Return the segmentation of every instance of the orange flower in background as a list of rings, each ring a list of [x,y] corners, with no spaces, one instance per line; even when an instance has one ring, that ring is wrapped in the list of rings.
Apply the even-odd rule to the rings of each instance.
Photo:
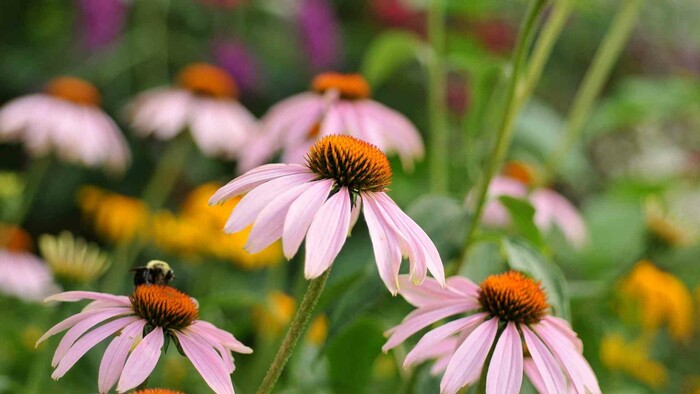
[[[648,339],[640,338],[630,342],[618,334],[611,334],[604,337],[601,342],[600,350],[601,360],[606,367],[613,371],[620,371],[640,381],[653,388],[663,388],[668,382],[668,372],[665,366],[661,363],[650,358],[650,344]]]
[[[96,233],[101,237],[113,243],[128,241],[138,237],[142,238],[146,237],[146,232],[150,218],[150,213],[146,203],[136,198],[126,196],[92,186],[82,187],[78,194],[78,205],[84,217],[91,222]]]
[[[261,333],[262,335],[274,338],[282,334],[291,320],[296,309],[296,303],[295,299],[287,294],[280,291],[273,291],[267,295],[264,303],[255,307],[252,312],[252,317],[256,332]],[[320,315],[311,321],[306,335],[306,339],[309,343],[317,346],[323,344],[327,336],[329,323],[328,318],[324,315]]]

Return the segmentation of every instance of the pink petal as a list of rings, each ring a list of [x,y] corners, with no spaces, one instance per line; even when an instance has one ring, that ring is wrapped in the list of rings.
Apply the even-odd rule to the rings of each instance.
[[[326,200],[334,184],[334,180],[326,180],[311,182],[309,189],[302,193],[296,201],[291,204],[284,222],[283,235],[283,249],[285,257],[291,259],[296,253],[304,238],[313,219]]]
[[[308,172],[297,174],[280,177],[267,182],[255,188],[245,195],[235,207],[225,226],[225,232],[231,234],[242,230],[254,222],[256,218],[264,208],[276,198],[281,192],[310,181],[316,177],[316,175]]]
[[[340,108],[336,105],[331,105],[325,114],[321,123],[319,136],[324,136],[336,134],[344,134],[343,120]]]
[[[129,357],[124,366],[117,388],[118,393],[124,392],[133,388],[145,381],[155,368],[161,353],[161,349],[164,343],[164,333],[162,327],[157,327],[142,339],[143,340],[138,344]]]
[[[522,344],[518,330],[515,323],[509,322],[499,338],[495,348],[488,368],[486,382],[486,393],[489,394],[518,394],[522,385],[523,371],[523,351]]]
[[[541,394],[546,393],[552,393],[551,391],[547,391],[544,381],[537,367],[534,362],[531,358],[526,358],[524,361],[524,370],[529,380],[534,387],[537,392]],[[569,392],[564,390],[563,392]],[[555,394],[559,392],[554,392]]]
[[[137,340],[139,339],[146,323],[144,320],[139,320],[132,323],[123,329],[120,335],[113,340],[107,348],[102,358],[99,369],[98,386],[100,393],[107,393],[116,384],[121,374],[129,351]]]
[[[459,347],[451,359],[448,365],[440,385],[442,394],[451,394],[456,393],[463,387],[473,383],[479,378],[486,359],[493,344],[498,328],[498,318],[493,318],[478,326]]]
[[[82,337],[72,346],[61,360],[57,367],[52,374],[52,378],[56,380],[63,376],[86,352],[103,340],[132,323],[140,319],[134,316],[130,316],[117,319],[109,322],[93,330]]]
[[[225,365],[214,349],[206,347],[200,344],[195,340],[182,333],[176,332],[179,341],[185,354],[202,376],[212,390],[219,394],[234,394],[233,386]]]
[[[238,177],[222,187],[210,198],[209,203],[211,205],[219,204],[238,195],[246,193],[264,183],[280,177],[305,173],[310,171],[307,167],[297,164],[268,164],[253,169]]]
[[[350,235],[359,218],[360,214],[362,210],[362,200],[361,198],[357,198],[355,204],[352,208],[351,215],[350,229],[349,234]]]
[[[105,308],[102,307],[98,309],[85,310],[82,312],[72,316],[60,322],[51,328],[39,338],[36,343],[37,345],[52,336],[63,331],[72,327],[86,318],[93,315],[103,313],[105,309],[112,310],[109,307]]]
[[[120,296],[102,293],[83,291],[69,291],[50,296],[45,299],[45,302],[59,301],[66,302],[73,302],[88,299],[106,301],[127,306],[131,305],[129,298],[126,296]]]
[[[566,381],[559,365],[552,354],[542,342],[527,326],[523,325],[521,328],[527,347],[529,351],[535,368],[528,375],[533,383],[543,388],[540,392],[554,394],[566,392]],[[533,372],[537,374],[532,376]]]
[[[347,237],[350,223],[351,209],[350,196],[347,187],[342,187],[336,194],[329,198],[317,212],[309,227],[306,240],[305,278],[310,279],[316,278],[326,271],[340,251]]]
[[[225,367],[228,374],[235,372],[235,364],[231,352],[224,347],[222,343],[211,337],[208,334],[190,326],[183,330],[182,331],[185,335],[199,343],[203,347],[215,349]]]
[[[371,240],[375,258],[379,273],[382,280],[393,295],[397,294],[400,284],[398,275],[402,258],[400,248],[394,234],[390,231],[390,225],[386,223],[381,215],[377,213],[373,203],[365,204],[364,215],[368,228]]]
[[[487,316],[484,312],[452,321],[430,331],[423,336],[412,350],[407,355],[403,364],[405,368],[425,358],[425,354],[430,354],[438,344],[442,342],[447,338],[460,331],[469,330],[484,321]]]
[[[407,315],[401,323],[386,332],[390,336],[386,344],[381,348],[385,352],[397,346],[414,334],[424,328],[436,322],[452,315],[469,311],[471,308],[463,302],[457,301],[446,302],[439,306],[417,309]]]
[[[530,201],[536,210],[535,219],[535,223],[541,228],[546,231],[550,228],[552,223],[555,223],[562,231],[569,242],[576,247],[580,248],[584,246],[587,240],[587,232],[585,224],[581,215],[575,207],[564,197],[554,191],[547,189],[538,189],[531,194]]]
[[[244,345],[239,341],[230,333],[219,328],[208,322],[197,320],[190,327],[197,330],[197,332],[204,335],[204,333],[222,343],[229,349],[238,353],[248,354],[254,351],[249,347]]]
[[[281,193],[260,212],[254,223],[244,249],[250,253],[257,253],[282,237],[285,218],[291,205],[301,194],[313,185],[309,183],[305,183],[294,187]]]
[[[399,282],[400,288],[399,292],[406,301],[417,307],[429,306],[441,303],[449,300],[470,302],[474,309],[481,307],[477,300],[478,294],[478,286],[465,278],[454,276],[447,279],[447,287],[442,287],[434,278],[428,278],[420,285],[414,285],[410,280],[408,275],[399,275]]]
[[[573,330],[569,322],[564,319],[554,316],[548,316],[543,317],[543,320],[550,324],[552,328],[554,328],[558,330],[560,334],[564,335],[571,344],[576,348],[579,353],[583,353],[583,344],[581,340],[578,336]]]

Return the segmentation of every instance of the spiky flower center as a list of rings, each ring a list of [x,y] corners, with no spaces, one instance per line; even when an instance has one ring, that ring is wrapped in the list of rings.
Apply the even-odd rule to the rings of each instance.
[[[165,330],[174,329],[178,330],[189,326],[192,322],[198,318],[198,309],[196,303],[187,295],[170,286],[156,285],[141,285],[136,288],[130,299],[134,310],[137,315],[147,321],[151,327],[160,327]]]
[[[371,93],[371,88],[363,76],[358,74],[323,73],[314,78],[312,85],[312,89],[320,94],[332,89],[338,91],[342,98],[351,100],[364,99],[369,97]]]
[[[534,168],[526,163],[519,161],[511,161],[506,163],[503,169],[503,174],[506,176],[517,180],[524,184],[529,186],[534,184],[536,179],[536,172]]]
[[[236,98],[238,94],[238,89],[236,84],[232,77],[223,69],[206,63],[194,63],[184,68],[178,75],[178,83],[186,89],[196,94],[217,98]]]
[[[385,154],[375,146],[351,136],[339,135],[331,135],[323,138],[315,143],[311,148],[306,158],[308,167],[322,178],[335,180],[337,185],[341,187],[346,187],[351,191],[357,193],[365,191],[379,192],[384,190],[391,182],[392,172],[389,162]]]
[[[505,321],[528,324],[534,324],[541,320],[549,306],[546,300],[546,296],[539,283],[517,271],[510,271],[502,274],[489,276],[480,284],[479,301],[483,308],[493,316]]]
[[[63,76],[52,80],[45,86],[45,92],[50,95],[76,104],[97,106],[100,104],[101,98],[99,91],[93,85],[86,81],[75,77]]]
[[[149,389],[138,390],[133,392],[133,394],[184,394],[183,392],[170,390],[168,389],[153,388],[149,388]]]

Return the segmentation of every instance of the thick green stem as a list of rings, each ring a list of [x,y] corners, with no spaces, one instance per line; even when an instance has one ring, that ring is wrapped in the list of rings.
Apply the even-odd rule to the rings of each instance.
[[[183,169],[193,145],[188,133],[183,133],[168,145],[160,160],[143,193],[143,199],[153,212],[161,208],[171,193]],[[105,276],[108,281],[106,288],[108,292],[116,292],[123,288],[126,276],[144,245],[138,234],[131,239],[120,242],[117,246],[114,253],[114,261],[110,274]]]
[[[330,274],[330,267],[323,275],[310,281],[301,303],[294,316],[283,341],[268,371],[256,393],[259,394],[267,394],[271,392],[285,367],[299,339],[304,332],[320,297]]]
[[[430,184],[432,192],[446,192],[448,188],[449,160],[448,156],[449,146],[449,127],[447,118],[446,97],[446,78],[443,65],[445,41],[445,9],[443,0],[431,0],[428,9],[428,36],[432,50],[432,55],[428,68],[429,83],[428,88],[428,97],[430,128],[430,144],[429,148],[430,172]]]
[[[494,175],[501,165],[511,141],[513,126],[518,113],[518,103],[517,88],[521,79],[522,69],[527,55],[528,43],[532,42],[540,14],[547,0],[536,0],[531,2],[521,28],[513,55],[511,77],[509,82],[506,100],[506,107],[503,118],[496,136],[496,142],[485,167],[484,172],[477,185],[475,193],[476,197],[476,205],[462,251],[455,267],[455,273],[459,272],[466,259],[484,210],[487,196],[488,187]]]
[[[634,26],[641,9],[643,0],[625,0],[613,20],[577,92],[567,117],[566,127],[564,137],[547,162],[546,167],[546,174],[551,177],[562,162],[578,138],[596,99],[599,95]]]
[[[39,190],[39,187],[45,176],[52,162],[51,158],[47,156],[48,157],[38,158],[33,160],[27,173],[22,202],[17,212],[11,216],[9,222],[16,225],[21,226],[35,199]]]

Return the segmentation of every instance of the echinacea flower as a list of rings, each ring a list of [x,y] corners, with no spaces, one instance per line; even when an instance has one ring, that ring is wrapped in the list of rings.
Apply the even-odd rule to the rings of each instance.
[[[370,87],[366,80],[359,74],[324,73],[317,76],[312,82],[312,92],[301,93],[284,100],[271,108],[261,121],[261,130],[259,135],[254,138],[239,163],[239,171],[243,172],[262,164],[271,158],[278,150],[282,150],[281,161],[287,163],[303,163],[304,155],[317,139],[332,134],[346,134],[368,142],[376,146],[388,154],[398,153],[405,168],[412,168],[413,161],[423,157],[424,151],[422,139],[418,131],[405,116],[377,102],[370,99]]]
[[[55,282],[51,271],[42,260],[30,253],[22,251],[13,251],[6,249],[0,248],[0,292],[20,299],[25,301],[38,302],[48,296],[57,292],[61,291]]]
[[[67,231],[63,231],[60,235],[56,236],[45,234],[39,237],[38,244],[42,255],[49,265],[52,271],[56,277],[79,283],[91,283],[101,276],[109,267],[111,263],[111,258],[94,243],[88,243],[85,239],[78,237]]]
[[[124,392],[133,388],[145,381],[155,368],[163,347],[173,341],[195,367],[212,390],[218,393],[235,393],[229,376],[235,368],[231,352],[251,353],[252,349],[242,344],[231,334],[199,318],[198,305],[192,298],[172,287],[159,285],[141,285],[136,288],[131,296],[120,296],[102,293],[79,291],[64,292],[48,297],[45,301],[73,302],[87,299],[92,301],[81,312],[66,319],[51,328],[38,340],[37,344],[54,335],[67,330],[57,348],[51,363],[55,369],[51,378],[59,379],[89,350],[110,336],[118,334],[109,344],[100,363],[98,385],[100,393],[107,393],[116,383],[118,392]]]
[[[399,290],[398,275],[403,255],[408,257],[410,264],[410,277],[414,283],[422,283],[428,270],[440,283],[444,283],[444,270],[437,249],[424,231],[398,207],[384,191],[391,181],[392,171],[386,155],[375,146],[350,136],[332,135],[321,139],[308,151],[305,164],[269,164],[251,170],[219,189],[210,199],[210,204],[219,204],[241,194],[246,194],[234,209],[225,227],[226,233],[235,233],[253,224],[245,249],[253,253],[281,238],[284,254],[288,259],[295,255],[304,239],[306,239],[305,278],[310,279],[318,277],[328,269],[338,254],[362,209],[368,227],[380,276],[389,290],[394,294]]]
[[[178,86],[154,88],[139,95],[128,106],[131,123],[138,134],[143,137],[151,135],[161,140],[169,140],[188,129],[193,139],[201,151],[209,156],[215,156],[231,159],[236,158],[241,152],[250,136],[257,132],[257,120],[237,99],[238,89],[235,81],[226,71],[218,67],[204,63],[194,63],[184,68],[178,76]]]
[[[43,93],[32,94],[15,99],[6,104],[0,111],[0,141],[21,142],[31,156],[41,157],[54,153],[59,159],[69,162],[78,163],[90,167],[104,166],[115,171],[123,171],[129,163],[130,152],[127,144],[115,122],[99,108],[100,94],[92,84],[79,78],[65,76],[56,78],[48,83]]]
[[[534,222],[541,231],[549,231],[554,224],[561,230],[567,241],[576,247],[581,248],[586,244],[588,236],[585,222],[576,207],[563,196],[555,191],[544,187],[528,188],[534,184],[534,170],[523,162],[508,162],[505,168],[505,175],[495,177],[489,186],[488,193],[488,201],[484,210],[483,223],[495,227],[506,227],[510,222],[510,218],[506,209],[497,198],[501,196],[508,196],[525,199],[535,208]],[[471,194],[467,198],[467,205],[473,205],[473,198]]]
[[[440,366],[433,371],[445,370],[440,387],[442,394],[456,393],[462,388],[476,384],[486,367],[486,394],[502,394],[519,393],[524,372],[539,393],[601,393],[595,374],[582,354],[582,343],[566,320],[550,315],[546,295],[538,283],[519,272],[511,271],[502,274],[489,276],[479,286],[464,277],[450,277],[445,288],[432,279],[428,278],[422,286],[411,286],[404,274],[400,278],[402,286],[398,292],[411,304],[416,307],[399,325],[389,330],[390,337],[382,350],[394,348],[419,331],[451,316],[458,317],[426,333],[406,356],[404,363],[405,367],[430,359],[437,359]],[[490,354],[490,363],[485,365]]]

